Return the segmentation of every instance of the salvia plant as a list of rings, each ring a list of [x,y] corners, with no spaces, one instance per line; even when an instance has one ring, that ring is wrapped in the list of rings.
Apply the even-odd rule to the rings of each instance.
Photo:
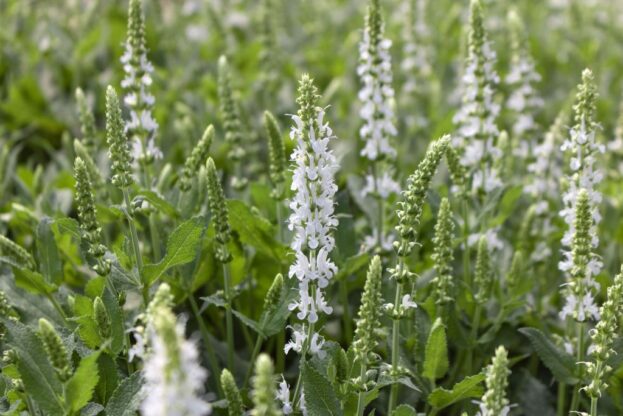
[[[518,2],[485,0],[251,1],[185,1],[41,2],[3,0],[0,11],[0,415],[15,416],[371,416],[614,416],[623,414],[623,250],[621,178],[623,131],[621,52],[623,3],[609,0]]]

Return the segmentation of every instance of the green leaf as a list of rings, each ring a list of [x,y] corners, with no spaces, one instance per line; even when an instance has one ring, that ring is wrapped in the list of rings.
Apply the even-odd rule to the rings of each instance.
[[[448,359],[447,342],[445,328],[440,318],[437,318],[431,328],[427,343],[425,349],[425,359],[423,365],[423,375],[433,382],[438,379],[444,376],[448,369],[449,365]]]
[[[76,412],[86,406],[91,399],[95,388],[99,380],[99,374],[97,362],[100,352],[98,351],[82,359],[77,369],[67,383],[66,390],[66,401],[72,411]]]
[[[484,390],[481,384],[485,378],[484,374],[478,374],[464,378],[458,383],[454,385],[452,389],[448,390],[443,388],[436,388],[428,397],[428,403],[438,410],[442,409],[462,400],[470,398],[480,398],[484,392]]]
[[[40,270],[47,282],[57,284],[61,282],[63,277],[62,270],[62,266],[54,235],[51,228],[52,220],[45,216],[40,222],[37,228],[37,233],[38,262]]]
[[[110,348],[113,354],[118,354],[122,349],[124,344],[125,332],[123,322],[123,313],[116,297],[111,292],[109,289],[105,289],[102,299],[111,321],[111,327],[112,331],[111,336],[111,343]]]
[[[179,218],[179,213],[175,207],[156,193],[152,191],[144,189],[140,189],[138,198],[142,197],[161,212],[173,218]]]
[[[320,373],[306,361],[303,363],[302,376],[303,388],[305,392],[305,402],[309,416],[317,416],[340,415],[342,414],[340,403],[333,387],[327,378]]]
[[[246,316],[240,312],[233,309],[232,308],[232,313],[244,324],[255,331],[255,332],[264,337],[265,337],[265,335],[259,323],[252,319]]]
[[[98,360],[99,380],[95,391],[98,399],[97,401],[104,404],[109,400],[118,384],[119,376],[115,362],[111,356],[107,354],[101,354]]]
[[[14,267],[13,270],[17,286],[34,294],[50,294],[55,292],[57,288],[56,286],[46,281],[44,277],[40,273],[25,269]]]
[[[165,256],[159,263],[146,265],[143,270],[146,279],[149,285],[160,278],[166,271],[172,267],[184,264],[191,262],[195,258],[206,228],[206,222],[204,218],[200,217],[194,217],[179,225],[170,236],[167,243],[167,252]]]
[[[47,359],[47,355],[39,338],[33,330],[19,322],[3,319],[3,323],[7,330],[5,340],[16,352],[19,358],[17,367],[26,390],[45,414],[52,415],[64,414],[63,405],[60,398],[62,394],[62,387],[55,371]]]
[[[393,416],[416,416],[417,414],[414,408],[408,405],[404,404],[403,404],[399,406],[390,414]]]
[[[575,360],[571,355],[555,346],[542,332],[535,328],[524,327],[519,329],[519,332],[526,336],[530,341],[537,354],[543,363],[552,373],[559,382],[571,385],[575,385],[579,381],[575,374],[576,365]]]
[[[289,289],[291,290],[284,290],[278,306],[269,314],[266,316],[263,315],[261,320],[262,324],[262,330],[265,336],[268,337],[272,336],[282,331],[291,312],[289,306],[292,302],[298,296],[298,292],[295,290]]]
[[[143,398],[143,396],[141,392],[144,381],[141,372],[136,372],[122,381],[112,395],[106,407],[106,416],[134,416]]]
[[[285,260],[286,249],[282,244],[275,240],[273,226],[268,220],[262,217],[243,202],[238,200],[229,200],[228,205],[230,226],[238,235],[241,242],[253,247],[264,254],[270,257],[281,261]]]

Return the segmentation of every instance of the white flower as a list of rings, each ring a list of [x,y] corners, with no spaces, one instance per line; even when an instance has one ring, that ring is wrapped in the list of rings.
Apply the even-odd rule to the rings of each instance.
[[[284,415],[288,415],[293,413],[293,406],[290,400],[290,388],[282,374],[282,380],[279,384],[279,389],[276,394],[276,399],[282,403],[282,411]]]
[[[417,304],[413,301],[410,294],[405,294],[402,298],[401,304],[401,308],[404,310],[412,309],[413,308],[417,308]]]
[[[378,233],[379,233],[378,228],[372,228],[372,234],[365,237],[362,246],[362,251],[365,252],[373,250],[377,247],[379,242]],[[393,247],[393,243],[395,240],[395,236],[390,233],[381,236],[381,248],[386,251],[390,251]]]
[[[387,199],[392,194],[398,194],[401,190],[400,186],[397,181],[394,180],[390,172],[386,170],[376,177],[371,174],[366,175],[365,180],[366,182],[364,187],[361,192],[363,197],[365,197],[370,194],[375,194],[383,199]]]
[[[489,250],[502,250],[504,247],[504,242],[498,237],[499,227],[497,228],[493,228],[488,230],[483,233],[476,233],[468,235],[468,246],[470,247],[477,246],[480,239],[480,237],[484,235],[487,241],[487,246]]]
[[[593,296],[589,291],[583,295],[581,300],[572,293],[568,293],[565,299],[565,304],[559,315],[563,321],[566,317],[571,317],[581,322],[585,321],[587,318],[590,319],[599,320],[600,315],[598,306],[595,304]]]

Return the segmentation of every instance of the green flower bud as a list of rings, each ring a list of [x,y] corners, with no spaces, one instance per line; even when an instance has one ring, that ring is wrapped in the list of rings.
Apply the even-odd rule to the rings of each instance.
[[[446,150],[446,158],[451,179],[453,183],[457,189],[459,198],[466,195],[466,184],[468,176],[467,170],[460,161],[460,157],[456,150],[452,146],[448,146]]]
[[[173,296],[171,292],[170,286],[166,283],[162,283],[158,288],[154,296],[148,305],[146,313],[149,321],[149,317],[154,315],[157,310],[163,307],[172,308],[173,304]]]
[[[101,298],[96,296],[93,303],[93,318],[97,325],[98,333],[103,340],[106,340],[110,338],[112,334],[112,329],[110,317],[106,308]]]
[[[75,139],[73,143],[74,151],[77,157],[81,158],[85,164],[94,189],[99,189],[104,188],[105,182],[95,162],[90,155],[87,149],[79,139]]]
[[[579,129],[583,125],[587,131],[592,131],[599,126],[598,125],[595,120],[596,102],[598,95],[593,74],[590,69],[585,69],[582,73],[582,82],[578,86],[578,92],[576,96],[576,101],[573,107],[574,115],[575,127]]]
[[[3,256],[7,256],[13,260],[22,267],[30,270],[34,270],[36,266],[33,258],[24,248],[2,235],[0,235],[0,254]]]
[[[511,292],[519,284],[523,275],[524,259],[522,251],[519,250],[514,253],[510,269],[508,273],[506,279],[508,288]]]
[[[492,282],[493,281],[491,263],[486,238],[485,236],[481,236],[478,244],[474,281],[476,292],[473,298],[480,304],[485,303],[489,296]]]
[[[73,375],[68,352],[63,342],[52,325],[48,321],[43,318],[39,319],[39,334],[50,362],[56,371],[59,378],[62,382],[66,381]]]
[[[235,162],[237,168],[239,172],[242,168],[240,162],[245,158],[246,152],[242,142],[243,138],[242,125],[236,102],[233,97],[229,67],[226,56],[220,56],[218,64],[218,77],[219,87],[218,91],[220,106],[220,110],[225,132],[225,140],[229,146],[228,158]],[[232,185],[235,189],[240,190],[246,188],[247,182],[245,178],[237,177],[232,178]]]
[[[381,325],[382,303],[383,302],[381,290],[382,276],[382,268],[381,261],[379,256],[375,256],[371,261],[367,274],[362,297],[362,302],[358,314],[357,324],[353,344],[353,350],[362,363],[367,363],[368,356],[377,347],[378,339],[376,332]]]
[[[278,305],[280,299],[284,284],[283,276],[279,272],[276,276],[273,282],[266,295],[264,302],[263,313],[269,313],[275,310]]]
[[[283,138],[278,124],[274,117],[269,111],[265,111],[263,119],[267,137],[268,137],[270,164],[269,163],[270,174],[270,178],[275,188],[271,193],[272,197],[279,200],[283,197],[283,185],[285,181],[285,173],[287,165],[285,153],[285,148]]]
[[[452,302],[453,298],[451,295],[453,284],[452,272],[453,252],[452,242],[454,226],[450,204],[447,198],[443,198],[440,205],[437,222],[435,226],[435,234],[433,239],[434,249],[432,257],[434,264],[435,270],[437,274],[431,283],[433,286],[433,298],[436,304],[442,304]]]
[[[298,95],[296,99],[296,102],[299,107],[297,114],[302,122],[303,125],[302,132],[309,132],[309,121],[316,119],[318,103],[320,96],[312,78],[307,74],[303,74],[299,82],[298,91]]]
[[[227,245],[231,237],[231,231],[229,225],[227,204],[221,184],[217,174],[214,162],[212,158],[208,158],[207,164],[208,184],[208,204],[214,222],[216,234],[216,257],[220,262],[225,263],[231,261],[231,255],[228,250]]]
[[[75,197],[78,211],[78,215],[83,236],[88,245],[88,253],[96,259],[97,264],[94,268],[97,273],[101,275],[106,275],[110,270],[110,262],[103,258],[107,248],[101,242],[101,228],[97,219],[97,216],[94,197],[88,171],[87,166],[81,158],[77,157],[75,161],[76,197]]]
[[[508,368],[508,355],[507,351],[503,346],[499,346],[496,350],[491,364],[487,366],[485,371],[486,375],[485,381],[487,389],[482,398],[482,402],[487,411],[486,415],[500,415],[508,413],[509,402],[506,396],[506,389],[508,385],[508,377],[511,372]]]
[[[239,390],[231,373],[227,369],[223,369],[220,376],[221,385],[227,401],[228,416],[243,416],[243,405]]]
[[[97,148],[97,131],[95,125],[95,120],[92,112],[87,103],[84,93],[81,88],[77,88],[75,93],[81,127],[82,140],[89,153],[93,153]]]
[[[108,86],[106,93],[106,125],[107,143],[109,147],[109,156],[111,160],[112,180],[113,185],[122,188],[127,187],[133,183],[131,162],[132,162],[128,140],[124,132],[124,124],[117,94],[112,86]]]
[[[275,388],[274,371],[273,364],[270,358],[267,354],[260,354],[256,360],[255,369],[255,375],[252,380],[252,390],[251,394],[254,407],[250,414],[253,416],[279,416],[282,414],[277,405],[275,398],[276,393]]]
[[[417,243],[416,238],[425,200],[432,178],[436,171],[441,159],[446,152],[449,143],[450,137],[446,135],[431,144],[427,152],[423,161],[419,164],[417,169],[407,180],[407,184],[406,188],[403,192],[403,200],[398,203],[398,209],[396,212],[398,219],[398,224],[396,228],[400,238],[400,241],[394,243],[396,248],[397,254],[401,257],[408,257]]]
[[[193,178],[196,176],[200,167],[207,159],[209,155],[209,150],[213,140],[214,134],[214,129],[212,125],[209,125],[204,132],[203,135],[192,151],[185,163],[180,178],[180,189],[187,192],[191,187]]]
[[[137,67],[141,66],[138,60],[142,54],[146,53],[145,30],[145,26],[144,22],[142,0],[130,0],[129,7],[127,41],[131,45],[133,53],[132,59],[136,59],[136,62],[131,62],[133,66]]]

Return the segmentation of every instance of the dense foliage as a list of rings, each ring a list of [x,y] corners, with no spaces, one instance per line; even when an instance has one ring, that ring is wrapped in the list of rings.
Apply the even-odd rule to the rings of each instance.
[[[0,376],[0,414],[69,416],[330,415],[623,415],[623,276],[622,169],[623,145],[623,3],[606,0],[314,0],[194,0],[64,1],[4,0],[0,2]]]

